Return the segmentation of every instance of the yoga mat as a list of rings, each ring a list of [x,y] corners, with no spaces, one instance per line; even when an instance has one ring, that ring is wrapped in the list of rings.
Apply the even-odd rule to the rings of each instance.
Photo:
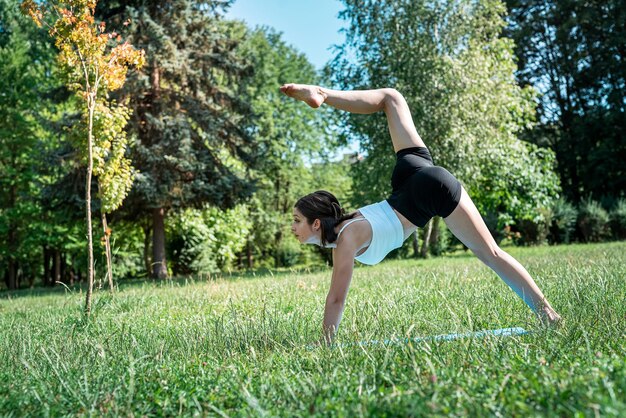
[[[487,336],[508,336],[528,334],[528,331],[520,327],[514,327],[512,328],[507,328],[491,330],[486,330],[463,333],[456,333],[422,337],[398,339],[388,339],[381,342],[377,340],[363,341],[356,343],[359,345],[372,345],[381,344],[385,345],[398,344],[406,344],[410,342],[444,341],[448,341],[463,338],[473,337],[474,338],[481,338]]]
[[[333,344],[329,347],[346,347],[355,345],[366,346],[382,344],[386,346],[394,344],[406,344],[412,342],[447,341],[470,337],[473,338],[481,338],[487,336],[494,336],[501,337],[530,334],[530,332],[520,327],[511,327],[513,328],[508,328],[461,333],[444,334],[440,335],[411,338],[398,339],[388,339],[381,341],[376,340],[362,341],[355,343],[349,343]],[[306,346],[310,349],[315,348],[312,346]]]

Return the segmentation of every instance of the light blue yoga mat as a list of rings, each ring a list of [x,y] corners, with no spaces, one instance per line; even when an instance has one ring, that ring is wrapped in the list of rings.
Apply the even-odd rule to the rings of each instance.
[[[412,342],[447,341],[463,338],[481,338],[487,336],[495,336],[500,337],[529,334],[530,332],[520,327],[513,327],[511,328],[507,328],[491,330],[486,330],[463,333],[456,333],[422,337],[398,339],[388,339],[381,341],[376,340],[362,341],[355,343],[350,343],[332,344],[331,347],[346,347],[355,345],[366,346],[382,344],[386,346],[396,344],[406,344]]]

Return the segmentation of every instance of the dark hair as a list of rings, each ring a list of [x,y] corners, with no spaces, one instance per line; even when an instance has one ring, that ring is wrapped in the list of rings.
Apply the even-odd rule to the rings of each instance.
[[[333,243],[337,238],[337,234],[334,229],[340,223],[355,216],[356,212],[351,213],[346,215],[340,205],[337,199],[332,193],[323,190],[319,190],[300,198],[294,206],[306,217],[309,224],[313,223],[315,219],[320,219],[321,225],[321,245],[324,246],[328,243]]]

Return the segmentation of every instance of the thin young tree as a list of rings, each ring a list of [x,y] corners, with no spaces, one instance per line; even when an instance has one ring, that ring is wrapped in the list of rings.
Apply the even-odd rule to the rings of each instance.
[[[114,32],[105,33],[105,22],[96,23],[94,13],[97,1],[93,0],[75,0],[53,1],[41,4],[32,0],[25,0],[21,5],[23,12],[29,15],[39,27],[46,25],[59,51],[59,61],[66,70],[68,87],[76,92],[79,98],[84,101],[86,113],[87,140],[81,150],[87,150],[86,207],[88,247],[88,289],[86,297],[85,314],[90,315],[94,276],[93,261],[93,245],[91,215],[91,185],[94,166],[94,115],[98,107],[99,102],[105,98],[108,91],[119,89],[124,83],[128,69],[132,67],[140,68],[145,62],[144,51],[135,49],[127,42],[122,42],[121,37]]]
[[[113,101],[101,101],[97,105],[94,115],[93,135],[94,139],[94,163],[93,172],[98,182],[98,195],[100,202],[100,209],[103,232],[102,240],[104,245],[107,265],[107,277],[111,292],[113,292],[112,254],[110,241],[111,229],[108,225],[106,214],[114,211],[121,205],[131,188],[135,172],[130,160],[125,156],[128,145],[125,128],[129,118],[130,111],[125,104],[119,104]]]

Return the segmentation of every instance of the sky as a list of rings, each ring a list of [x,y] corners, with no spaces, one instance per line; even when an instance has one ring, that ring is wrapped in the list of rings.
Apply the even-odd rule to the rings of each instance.
[[[324,64],[332,58],[332,52],[329,48],[334,44],[342,44],[345,36],[338,31],[347,23],[338,18],[338,14],[343,8],[343,4],[338,0],[236,0],[225,17],[243,20],[251,27],[263,25],[270,26],[283,33],[282,39],[304,53],[317,69],[322,68]]]

